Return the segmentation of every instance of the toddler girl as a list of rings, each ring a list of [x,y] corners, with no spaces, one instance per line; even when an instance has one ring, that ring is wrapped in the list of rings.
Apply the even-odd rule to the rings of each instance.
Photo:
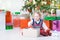
[[[45,36],[51,35],[49,28],[48,28],[40,17],[41,17],[41,14],[39,12],[35,12],[33,15],[33,19],[28,23],[28,26],[33,28],[36,29],[41,29],[39,30],[40,34],[40,35]]]

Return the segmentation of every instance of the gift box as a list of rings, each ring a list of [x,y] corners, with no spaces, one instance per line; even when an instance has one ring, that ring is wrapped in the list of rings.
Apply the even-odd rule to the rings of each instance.
[[[52,29],[52,21],[50,20],[44,20],[44,22],[49,29]]]
[[[56,21],[58,22],[58,26],[57,31],[60,31],[60,20]]]
[[[19,27],[20,25],[20,19],[16,18],[17,19],[13,19],[13,26],[15,27]]]
[[[60,20],[60,17],[57,17],[57,20]]]
[[[54,20],[56,21],[52,21],[52,29],[55,30],[60,31],[60,20]]]
[[[13,26],[15,27],[19,27],[20,25],[20,12],[15,12],[13,15]]]
[[[24,15],[20,15],[20,28],[24,29],[22,28],[28,28],[28,23],[30,20],[30,18],[28,14],[22,14]]]
[[[10,11],[6,11],[5,19],[5,23],[6,27],[5,28],[6,30],[11,29],[13,29],[12,19],[12,15]]]
[[[53,20],[55,21],[52,21],[52,30],[57,30],[58,26],[58,24],[57,20]]]
[[[58,18],[51,16],[47,16],[43,19],[46,20],[56,20]]]
[[[39,35],[39,34],[38,30],[31,28],[27,28],[29,29],[23,29],[22,31],[23,35],[21,36],[26,37],[38,37]]]
[[[20,27],[21,29],[26,28],[28,28],[28,21],[29,23],[30,19],[20,19]]]
[[[60,15],[60,9],[56,9],[56,16],[59,17]]]
[[[11,22],[12,22],[12,16],[10,11],[6,11],[5,20],[6,18],[6,23]]]
[[[6,12],[2,10],[0,10],[0,19],[1,17],[0,22],[0,30],[5,30],[5,14]]]
[[[6,23],[6,25],[5,29],[8,30],[13,29],[13,27],[12,23]]]
[[[13,29],[13,25],[6,25],[6,30],[8,30]]]

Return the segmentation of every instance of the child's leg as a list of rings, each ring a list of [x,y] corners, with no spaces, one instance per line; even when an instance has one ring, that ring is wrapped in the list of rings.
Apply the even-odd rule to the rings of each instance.
[[[42,29],[40,31],[40,35],[44,36],[48,36],[46,32]]]
[[[51,36],[50,30],[47,30],[46,33],[48,33],[49,36]]]
[[[49,36],[47,35],[51,36],[51,34],[49,30],[48,30],[45,32],[42,28],[40,31],[40,35],[45,36]]]

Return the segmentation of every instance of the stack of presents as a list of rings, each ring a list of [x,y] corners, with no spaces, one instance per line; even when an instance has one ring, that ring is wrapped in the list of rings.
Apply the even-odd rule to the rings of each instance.
[[[60,17],[46,17],[44,21],[45,21],[46,25],[52,30],[55,30],[60,31]]]
[[[30,15],[28,14],[20,14],[20,12],[11,13],[10,11],[5,11],[5,29],[8,30],[19,27],[21,30],[22,28],[22,35],[26,37],[38,37],[39,35],[38,31],[32,28],[33,29],[29,28],[28,27],[28,23],[30,20]],[[47,15],[44,19],[44,21],[46,25],[50,30],[54,31],[55,30],[60,31],[60,16],[53,16],[55,17],[52,16],[48,17]],[[0,15],[3,14],[4,11],[2,10],[0,10]]]

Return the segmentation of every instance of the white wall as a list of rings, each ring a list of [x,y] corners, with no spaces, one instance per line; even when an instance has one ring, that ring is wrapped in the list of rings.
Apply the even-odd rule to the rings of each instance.
[[[20,11],[21,7],[24,5],[24,1],[22,0],[0,0],[0,9],[2,9],[14,11]]]

